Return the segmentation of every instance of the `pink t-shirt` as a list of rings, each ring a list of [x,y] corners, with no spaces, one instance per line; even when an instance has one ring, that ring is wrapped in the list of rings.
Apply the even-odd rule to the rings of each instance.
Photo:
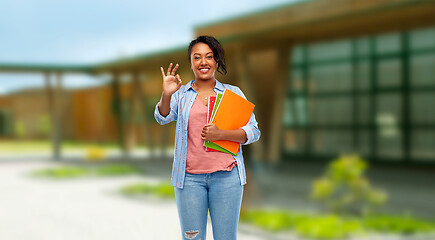
[[[204,142],[201,138],[201,132],[207,121],[207,113],[208,107],[204,105],[197,96],[189,113],[187,151],[186,172],[193,174],[199,174],[210,173],[218,171],[231,171],[236,164],[236,162],[232,155],[220,152],[210,152],[206,151],[204,145],[203,147]]]

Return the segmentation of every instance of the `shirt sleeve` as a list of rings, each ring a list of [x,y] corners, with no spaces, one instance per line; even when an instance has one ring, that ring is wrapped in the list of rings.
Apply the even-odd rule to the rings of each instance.
[[[178,98],[179,92],[181,89],[181,88],[171,96],[170,111],[168,115],[166,116],[162,116],[158,108],[158,102],[156,105],[154,113],[154,116],[157,122],[161,125],[163,125],[169,123],[178,119]]]
[[[241,144],[243,145],[247,145],[255,142],[258,141],[261,135],[261,133],[258,127],[258,123],[256,120],[255,115],[256,114],[252,113],[250,119],[246,125],[241,128],[245,131],[247,137],[247,141],[244,143]],[[240,89],[241,88],[236,87],[236,93],[246,99],[245,95],[243,93]]]

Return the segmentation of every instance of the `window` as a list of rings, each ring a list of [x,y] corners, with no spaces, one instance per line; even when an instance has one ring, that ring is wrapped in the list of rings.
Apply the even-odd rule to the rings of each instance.
[[[284,151],[289,154],[304,153],[303,157],[328,156],[355,151],[372,160],[381,161],[435,161],[435,91],[435,27],[406,32],[392,33],[334,41],[294,46],[292,53],[292,63],[290,67],[289,88],[284,111],[285,132],[284,143]]]

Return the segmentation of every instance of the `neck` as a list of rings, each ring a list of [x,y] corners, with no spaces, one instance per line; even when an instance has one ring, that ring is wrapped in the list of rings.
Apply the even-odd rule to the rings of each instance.
[[[211,79],[207,80],[195,80],[194,84],[198,89],[199,90],[203,90],[214,89],[216,81],[214,80],[216,79]]]

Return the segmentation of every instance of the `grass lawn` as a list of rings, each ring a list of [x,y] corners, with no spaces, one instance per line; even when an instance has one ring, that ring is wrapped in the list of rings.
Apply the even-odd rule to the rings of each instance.
[[[369,233],[386,234],[393,234],[406,236],[416,234],[431,234],[435,232],[435,222],[415,218],[411,216],[377,215],[362,217],[346,217],[334,214],[309,214],[284,211],[256,210],[242,211],[240,221],[244,222],[272,232],[287,231],[294,231],[299,235],[309,239],[343,239],[357,235],[364,235]]]

